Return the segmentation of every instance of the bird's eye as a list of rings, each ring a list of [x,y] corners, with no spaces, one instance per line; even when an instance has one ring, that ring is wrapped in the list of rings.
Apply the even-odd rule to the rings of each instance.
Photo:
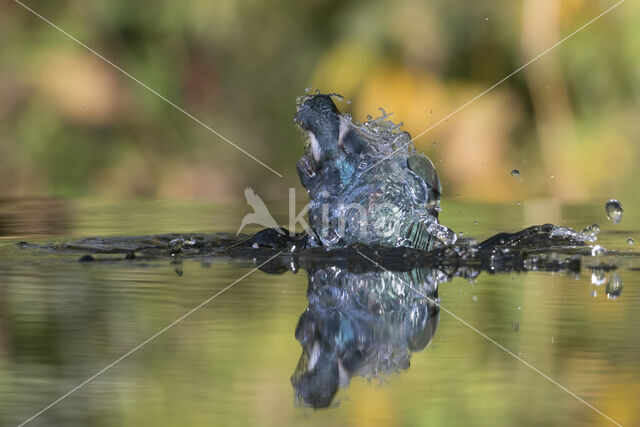
[[[309,177],[311,177],[315,176],[315,170],[311,164],[307,164],[305,170],[307,173]]]

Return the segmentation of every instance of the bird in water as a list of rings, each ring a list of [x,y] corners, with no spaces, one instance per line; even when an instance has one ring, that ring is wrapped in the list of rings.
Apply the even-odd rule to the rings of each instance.
[[[435,167],[428,157],[414,150],[409,133],[400,130],[383,115],[382,119],[368,121],[364,124],[353,123],[349,116],[339,112],[330,95],[318,94],[299,98],[294,121],[307,139],[304,156],[300,160],[297,167],[299,176],[311,199],[309,206],[309,225],[325,247],[343,247],[357,243],[394,247],[403,246],[429,251],[437,240],[450,244],[455,243],[455,233],[438,223],[439,202],[442,189]]]

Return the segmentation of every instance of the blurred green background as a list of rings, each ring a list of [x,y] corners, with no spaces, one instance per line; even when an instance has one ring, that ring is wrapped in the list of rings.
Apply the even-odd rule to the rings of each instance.
[[[152,234],[162,232],[235,231],[246,210],[243,189],[251,185],[263,199],[286,199],[291,185],[305,198],[294,167],[303,147],[293,121],[295,99],[309,87],[346,96],[338,106],[360,121],[384,108],[416,136],[608,8],[617,0],[507,0],[291,1],[64,1],[30,0],[24,3],[285,176],[279,178],[13,1],[0,2],[0,236],[51,234],[63,236]],[[387,387],[375,387],[358,380],[340,394],[347,409],[308,414],[294,407],[290,378],[301,350],[292,332],[305,306],[306,274],[276,276],[256,275],[176,329],[42,417],[40,426],[80,419],[82,425],[183,423],[362,425],[431,424],[483,425],[494,418],[497,424],[605,424],[604,420],[444,314],[433,346],[413,358],[411,371],[390,378]],[[479,239],[544,221],[581,228],[598,220],[604,227],[599,242],[609,249],[626,250],[629,235],[639,241],[640,75],[640,3],[626,2],[416,141],[416,146],[433,158],[444,185],[443,221],[455,230]],[[26,255],[10,240],[0,247],[3,274],[0,278],[0,421],[20,422],[201,301],[247,272],[245,266],[185,262],[184,276],[177,277],[174,264],[155,268],[101,265],[89,270],[77,263],[43,262],[41,254]],[[458,278],[442,286],[442,301],[456,313],[625,425],[638,424],[638,269],[620,271],[625,286],[622,298],[608,301],[602,288],[591,284],[588,270],[577,280],[567,275],[481,275],[475,285]],[[603,204],[611,196],[625,204],[624,222],[617,226],[605,221]],[[2,200],[35,196],[71,197],[74,201]],[[276,204],[275,218],[285,220],[288,206]]]
[[[309,87],[346,96],[339,107],[360,120],[384,107],[415,136],[615,3],[610,0],[498,0],[479,2],[452,0],[352,1],[176,1],[132,2],[120,0],[51,2],[31,0],[26,4],[285,176],[281,179],[63,35],[13,1],[0,2],[0,196],[47,196],[242,200],[244,187],[250,185],[265,198],[286,198],[288,186],[299,186],[294,164],[303,151],[293,120],[296,98]],[[434,159],[444,184],[445,197],[487,201],[511,201],[548,197],[568,202],[638,197],[639,160],[640,4],[628,1],[416,141],[417,147]],[[508,175],[514,167],[521,171],[520,181]]]

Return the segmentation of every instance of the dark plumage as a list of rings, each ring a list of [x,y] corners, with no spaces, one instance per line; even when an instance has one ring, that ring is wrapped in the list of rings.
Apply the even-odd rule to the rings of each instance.
[[[441,240],[455,241],[455,235],[437,223],[441,186],[433,163],[424,155],[413,150],[409,134],[388,125],[392,122],[370,121],[367,126],[353,123],[349,116],[341,114],[329,95],[319,94],[300,98],[295,121],[310,141],[305,153],[298,164],[298,174],[311,199],[309,213],[310,225],[325,246],[338,247],[356,243],[378,244],[385,246],[409,246],[421,249],[430,249],[436,236]]]

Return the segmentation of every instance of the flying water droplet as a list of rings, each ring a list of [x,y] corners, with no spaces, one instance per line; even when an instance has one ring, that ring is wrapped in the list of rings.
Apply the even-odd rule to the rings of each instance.
[[[511,171],[511,175],[514,177],[519,177],[520,175],[520,171],[516,169],[514,169]]]
[[[619,223],[621,220],[623,212],[622,204],[618,200],[614,199],[610,199],[605,206],[606,213],[609,220],[615,224]]]

